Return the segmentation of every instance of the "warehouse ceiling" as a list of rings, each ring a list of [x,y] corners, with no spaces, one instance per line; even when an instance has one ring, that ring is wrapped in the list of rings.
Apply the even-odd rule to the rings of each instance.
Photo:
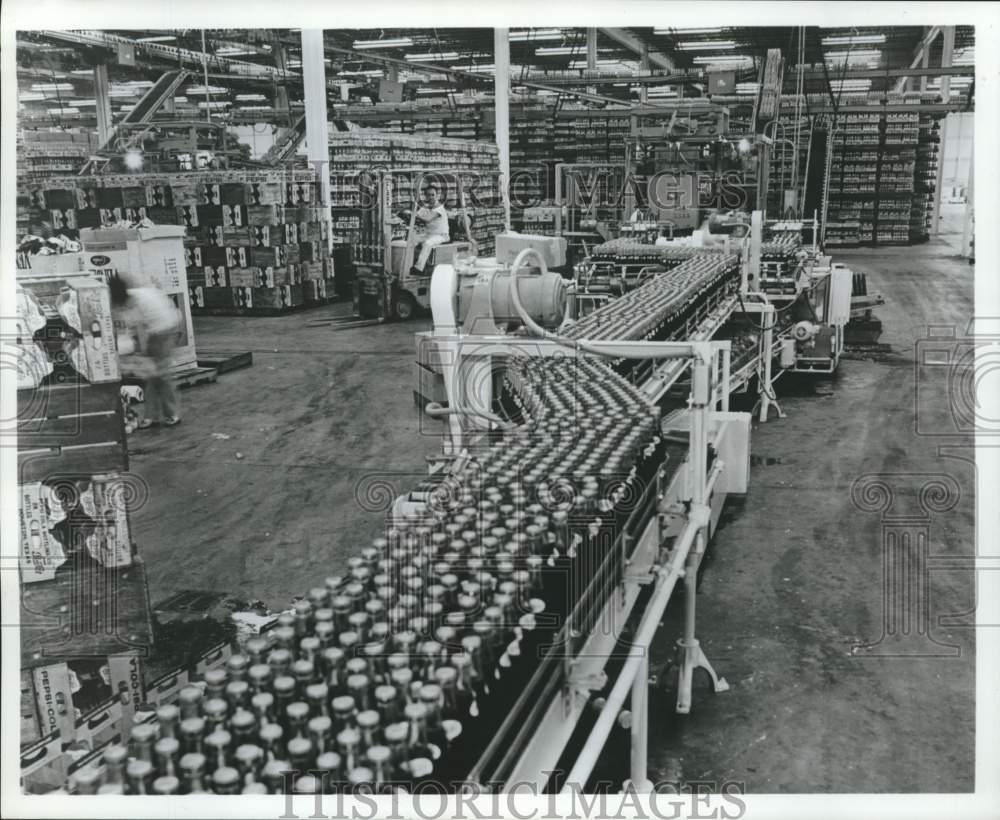
[[[761,27],[678,29],[625,28],[596,30],[596,72],[587,70],[587,30],[581,28],[511,29],[509,35],[514,93],[527,93],[531,83],[550,84],[559,91],[532,89],[531,94],[573,100],[573,92],[596,92],[602,98],[629,103],[639,98],[639,84],[647,86],[650,101],[707,94],[706,74],[717,71],[735,71],[740,93],[754,96],[767,51],[780,48],[786,64],[785,93],[795,93],[799,84],[794,66],[803,65],[803,91],[830,95],[888,91],[896,85],[897,77],[851,78],[851,70],[908,68],[926,31],[917,25],[886,28]],[[108,63],[114,117],[122,117],[164,71],[184,66],[194,74],[178,94],[176,111],[197,116],[209,108],[220,117],[269,118],[284,93],[293,109],[301,104],[301,56],[298,30],[206,30],[169,31],[21,32],[18,38],[18,80],[22,117],[40,122],[92,121],[95,109],[92,65]],[[331,105],[378,100],[380,80],[392,79],[404,83],[405,99],[452,99],[457,95],[492,95],[493,29],[482,28],[326,30],[327,74]],[[973,81],[974,27],[956,28],[954,63],[969,66],[968,75],[952,79],[952,89],[967,90]],[[940,65],[942,37],[931,47],[930,66]],[[650,70],[639,72],[643,53],[648,55]]]

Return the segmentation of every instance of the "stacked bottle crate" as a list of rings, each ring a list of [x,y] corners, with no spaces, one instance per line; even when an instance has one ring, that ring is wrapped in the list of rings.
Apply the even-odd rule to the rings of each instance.
[[[939,159],[940,128],[938,119],[930,114],[920,114],[920,122],[919,139],[916,152],[916,162],[913,197],[911,206],[909,227],[911,242],[922,242],[928,240],[933,211],[934,195],[937,179],[937,167]]]
[[[75,237],[81,229],[150,220],[155,225],[171,224],[185,226],[185,259],[192,312],[276,313],[306,304],[327,302],[327,284],[334,276],[333,259],[328,246],[329,228],[323,210],[317,207],[318,189],[312,171],[215,171],[186,173],[121,175],[54,178],[29,192],[33,202],[46,215],[56,231]]]
[[[827,244],[905,244],[909,241],[910,201],[913,193],[919,116],[916,112],[882,114],[874,112],[847,114],[835,134],[828,187]]]
[[[494,144],[479,141],[397,135],[371,129],[337,133],[331,137],[331,191],[335,234],[355,247],[354,258],[363,262],[381,258],[381,228],[373,223],[374,204],[378,194],[378,173],[389,170],[396,179],[392,210],[394,214],[412,206],[412,184],[422,172],[453,172],[461,174],[474,238],[483,254],[492,253],[496,234],[503,230],[504,214],[497,185],[499,170],[498,152]],[[431,178],[441,187],[446,206],[453,210],[457,205],[454,182],[446,176]]]

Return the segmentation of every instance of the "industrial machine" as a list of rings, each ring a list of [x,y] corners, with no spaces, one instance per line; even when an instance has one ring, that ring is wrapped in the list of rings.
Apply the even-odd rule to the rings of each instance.
[[[439,498],[460,498],[454,508],[474,517],[478,497],[509,511],[504,526],[490,533],[518,533],[504,550],[527,568],[516,585],[538,577],[530,607],[518,618],[517,639],[500,657],[502,687],[491,689],[477,711],[482,718],[463,724],[462,760],[447,762],[467,780],[491,785],[529,782],[549,792],[585,784],[626,702],[632,715],[629,778],[638,791],[651,788],[646,773],[648,648],[677,583],[686,584],[685,629],[677,645],[678,713],[691,711],[693,673],[701,668],[717,693],[727,690],[697,642],[694,586],[699,566],[727,495],[746,493],[749,471],[749,414],[728,412],[733,370],[731,341],[711,339],[721,304],[740,283],[743,260],[738,253],[703,252],[577,321],[570,318],[574,287],[548,270],[551,238],[499,237],[497,260],[465,260],[436,267],[432,283],[433,330],[417,334],[419,393],[428,373],[439,378],[441,400],[427,396],[426,412],[447,422],[444,451],[427,482],[396,500],[392,521],[417,521],[432,513]],[[496,542],[479,539],[473,554],[489,559]],[[507,686],[507,662],[518,667]],[[534,525],[518,524],[520,509]],[[626,622],[638,624],[626,639]],[[504,561],[489,564],[505,574]],[[684,400],[674,395],[683,382]],[[554,526],[554,540],[542,534]],[[462,538],[478,538],[471,529]]]
[[[472,233],[461,174],[448,170],[401,170],[379,175],[376,218],[381,240],[377,260],[358,265],[355,284],[354,313],[356,317],[366,319],[410,319],[419,309],[429,309],[431,273],[435,266],[476,254],[476,244]],[[454,216],[449,218],[451,241],[434,247],[424,275],[411,273],[419,240],[415,227],[423,184],[426,179],[445,184],[455,205]],[[409,186],[409,207],[401,212],[394,212],[394,204],[398,205],[398,187]]]

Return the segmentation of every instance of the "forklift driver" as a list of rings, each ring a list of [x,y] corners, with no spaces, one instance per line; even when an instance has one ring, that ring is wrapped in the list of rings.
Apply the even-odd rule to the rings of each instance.
[[[414,229],[416,234],[415,239],[421,246],[419,257],[409,273],[415,276],[423,276],[425,267],[434,247],[449,242],[450,238],[448,218],[445,207],[439,200],[439,192],[437,186],[431,185],[425,189],[425,205],[417,211],[415,218],[417,224]]]

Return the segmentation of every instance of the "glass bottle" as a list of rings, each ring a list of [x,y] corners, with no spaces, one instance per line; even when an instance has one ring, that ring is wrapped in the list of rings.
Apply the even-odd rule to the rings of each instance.
[[[228,767],[232,743],[232,738],[229,732],[223,729],[218,729],[208,734],[204,739],[205,752],[210,768],[215,769]]]
[[[158,707],[156,711],[156,720],[159,725],[159,733],[161,738],[172,737],[177,737],[179,731],[178,726],[180,711],[176,705],[172,704],[165,704]]]
[[[185,753],[201,753],[203,748],[202,740],[205,730],[205,720],[200,717],[191,717],[182,720],[180,724],[180,731],[182,742],[182,747]]]
[[[300,701],[296,701],[286,706],[286,716],[288,729],[290,738],[297,737],[302,738],[306,737],[306,728],[309,718],[310,708],[307,703]]]
[[[149,789],[154,771],[151,762],[146,759],[134,759],[129,761],[126,768],[126,774],[128,789],[128,793],[134,795],[144,795],[149,793]]]
[[[154,749],[158,775],[166,777],[173,777],[177,775],[177,765],[179,760],[180,744],[177,738],[168,735],[156,741]]]

